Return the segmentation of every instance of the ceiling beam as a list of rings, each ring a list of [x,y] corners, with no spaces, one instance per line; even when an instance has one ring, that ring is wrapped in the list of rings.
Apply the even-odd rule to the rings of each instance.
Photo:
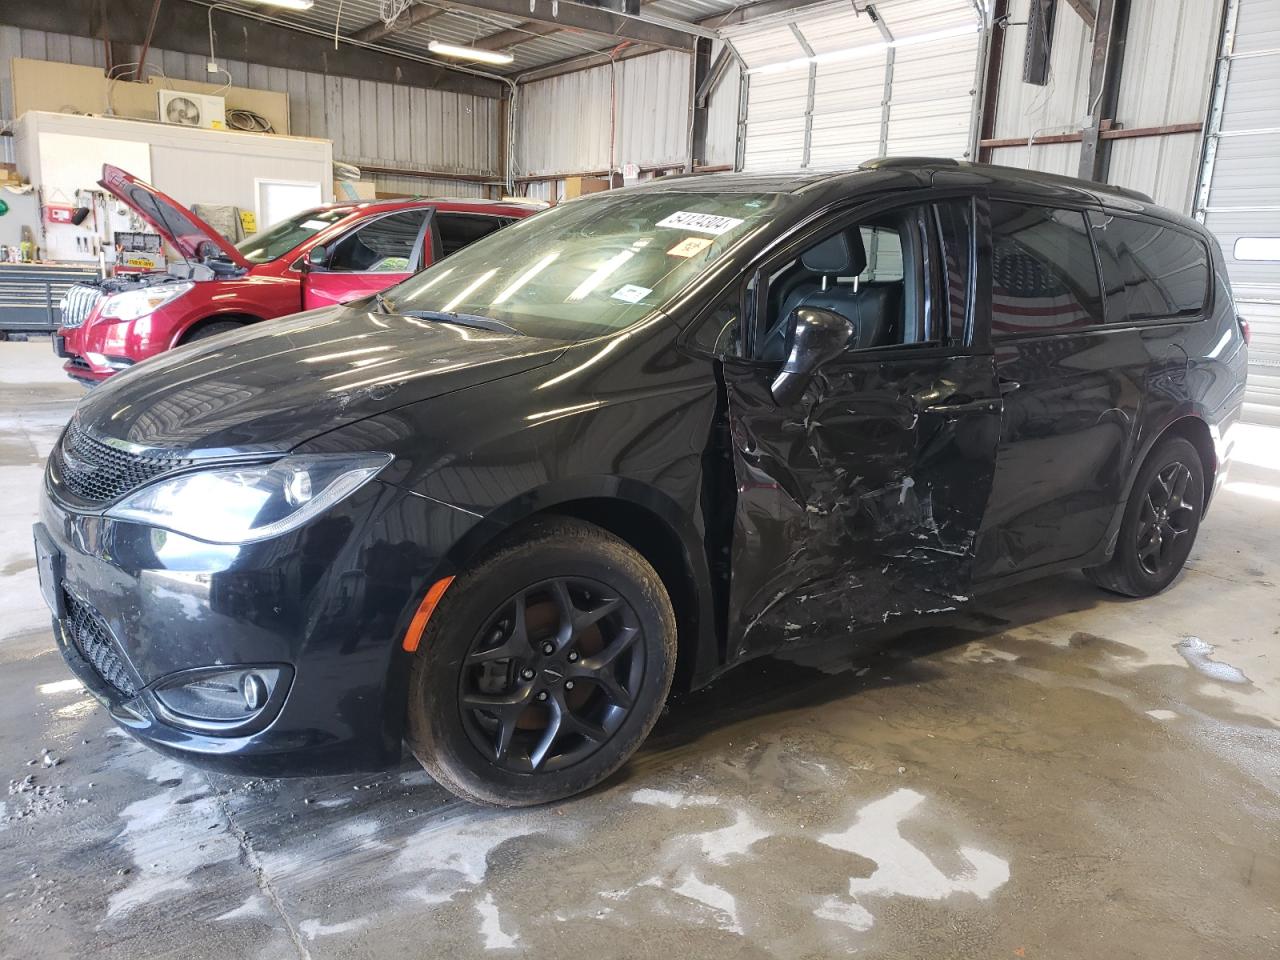
[[[440,8],[416,4],[403,11],[399,17],[389,25],[380,19],[350,35],[355,42],[374,43],[388,36],[411,28],[448,12]]]
[[[687,52],[692,50],[694,38],[693,34],[658,23],[597,8],[585,6],[566,0],[560,0],[559,4],[539,3],[529,15],[529,20],[514,29],[525,29],[528,23],[546,23],[554,29],[585,32],[648,45]],[[446,0],[449,8],[467,12],[511,16],[514,4],[509,0]]]
[[[781,14],[798,13],[804,8],[826,2],[829,0],[760,0],[760,2],[745,4],[723,14],[714,15],[697,21],[699,26],[714,29],[748,23]]]
[[[659,48],[641,44],[633,44],[610,58],[610,51],[602,51],[596,54],[588,53],[545,65],[520,74],[518,79],[521,84],[541,80],[602,66],[612,61],[618,62],[636,57],[659,52]]]
[[[487,50],[501,50],[522,44],[535,39],[559,32],[562,28],[556,24],[539,21],[525,21],[514,27],[481,37],[470,44],[474,47]]]
[[[504,50],[530,41],[537,38],[547,36],[561,31],[561,27],[554,22],[530,20],[520,23],[515,27],[482,37],[470,45],[485,50]],[[645,6],[658,2],[658,0],[635,0],[636,11]]]
[[[344,43],[335,51],[332,35],[321,36],[240,15],[221,6],[212,12],[218,56],[262,65],[500,98],[506,93],[506,84],[440,66]],[[101,33],[94,34],[90,26],[98,5],[97,0],[42,0],[38,3],[19,3],[0,0],[0,22],[23,28],[64,33],[78,25],[103,42],[139,46],[145,38],[154,0],[110,0],[110,16],[102,21]],[[171,0],[161,6],[152,40],[152,47],[209,57],[208,8],[201,4]]]

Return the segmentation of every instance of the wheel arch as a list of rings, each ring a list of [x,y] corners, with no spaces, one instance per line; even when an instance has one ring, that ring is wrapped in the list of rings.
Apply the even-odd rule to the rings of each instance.
[[[601,482],[591,481],[550,485],[494,511],[456,544],[445,559],[450,570],[462,569],[508,537],[515,536],[530,523],[547,516],[576,518],[603,528],[632,547],[652,565],[665,585],[676,616],[678,632],[678,657],[675,683],[679,689],[688,689],[719,667],[710,578],[701,534],[688,515],[668,495],[647,484],[621,478],[600,478]]]
[[[1123,496],[1117,505],[1107,534],[1105,555],[1108,559],[1113,553],[1126,508],[1139,474],[1150,455],[1163,441],[1171,437],[1182,437],[1192,444],[1200,458],[1204,472],[1205,501],[1202,518],[1207,511],[1213,492],[1218,471],[1218,457],[1212,429],[1201,411],[1187,410],[1171,418],[1158,430],[1153,430],[1132,461]]]
[[[240,311],[228,311],[204,315],[179,331],[174,339],[173,346],[179,346],[190,342],[190,338],[201,329],[214,323],[223,322],[235,322],[247,325],[262,322],[263,318],[255,315]]]

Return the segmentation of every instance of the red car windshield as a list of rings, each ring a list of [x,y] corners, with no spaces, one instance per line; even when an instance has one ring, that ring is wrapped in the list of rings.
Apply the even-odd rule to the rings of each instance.
[[[236,248],[245,259],[254,263],[266,263],[283,256],[322,230],[350,214],[353,207],[312,209],[270,226],[235,244]]]

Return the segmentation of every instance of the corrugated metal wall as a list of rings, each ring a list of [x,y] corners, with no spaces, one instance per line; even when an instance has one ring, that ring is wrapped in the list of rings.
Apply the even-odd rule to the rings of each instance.
[[[1201,121],[1206,113],[1222,0],[1132,0],[1116,119],[1129,128]],[[1021,81],[1030,0],[1011,0],[993,136],[997,139],[1077,132],[1086,114],[1092,33],[1066,2],[1058,3],[1048,85],[1036,86]],[[1110,181],[1148,193],[1163,204],[1189,213],[1201,138],[1197,132],[1166,136],[1113,140]],[[996,148],[991,153],[992,162],[1075,176],[1079,166],[1079,143]]]
[[[466,174],[496,175],[499,167],[498,102],[493,99],[314,73],[253,65],[241,61],[220,59],[235,85],[289,94],[291,134],[332,139],[335,159],[357,163]],[[102,67],[105,62],[101,43],[87,38],[0,26],[0,124],[11,119],[12,105],[9,61],[14,56]],[[170,77],[206,81],[205,57],[153,49],[147,58]],[[413,191],[480,196],[484,187],[450,181],[434,183],[413,178]],[[0,138],[0,156],[9,157],[9,138]]]
[[[841,1],[725,30],[750,68],[743,168],[749,170],[846,168],[872,157],[888,154],[918,154],[963,157],[971,152],[982,44],[982,15],[973,0],[881,0],[875,4],[876,18]]]
[[[514,160],[517,175],[602,171],[633,162],[643,167],[683,163],[688,151],[690,60],[687,55],[669,50],[520,85],[517,109]],[[613,114],[614,153],[610,158],[611,97],[614,103]]]

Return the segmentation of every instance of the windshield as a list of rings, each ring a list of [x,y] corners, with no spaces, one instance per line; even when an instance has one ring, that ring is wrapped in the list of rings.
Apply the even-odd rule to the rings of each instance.
[[[385,304],[396,313],[430,312],[488,318],[530,336],[569,340],[584,340],[629,326],[662,305],[738,242],[776,217],[780,208],[793,202],[787,194],[653,192],[644,190],[600,194],[552,208],[481,239],[386,292]]]
[[[279,222],[236,243],[235,247],[245,259],[255,263],[265,263],[283,256],[314,235],[350,214],[353,208],[349,207],[308,210],[292,218]]]

